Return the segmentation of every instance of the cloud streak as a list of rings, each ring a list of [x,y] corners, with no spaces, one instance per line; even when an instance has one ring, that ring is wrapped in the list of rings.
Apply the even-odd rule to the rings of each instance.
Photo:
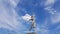
[[[21,0],[9,0],[10,3],[12,7],[16,7],[17,5],[20,1]]]
[[[55,13],[55,14],[51,16],[51,19],[52,23],[59,23],[60,21],[60,12],[59,12]]]
[[[45,7],[47,8],[43,8],[47,11],[49,11],[47,12],[51,14],[55,14],[57,11],[54,9],[50,7]]]
[[[46,0],[45,2],[45,6],[44,10],[45,10],[52,15],[49,16],[51,16],[50,19],[51,17],[51,22],[54,23],[56,23],[60,21],[60,17],[59,19],[60,15],[59,17],[60,13],[59,15],[60,12],[59,12],[55,9],[51,7],[55,4],[56,1],[57,3],[57,0]]]
[[[19,0],[17,0],[17,2],[15,2],[15,0],[10,0],[8,1],[8,0],[0,0],[0,28],[5,28],[10,30],[19,31],[25,29],[24,25],[21,23],[21,21],[17,21],[22,19],[20,19],[20,16],[17,14],[17,11],[15,11],[15,9],[14,9],[16,6],[18,4]],[[14,3],[12,3],[13,1]],[[22,26],[23,26],[23,27]],[[22,28],[22,29],[21,29]]]
[[[54,4],[56,0],[46,0],[45,4],[46,6],[53,5]]]

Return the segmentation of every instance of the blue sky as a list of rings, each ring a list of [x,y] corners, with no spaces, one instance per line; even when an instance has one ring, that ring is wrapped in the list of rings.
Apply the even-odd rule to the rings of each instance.
[[[35,19],[35,21],[37,26],[37,30],[36,28],[38,34],[60,34],[60,0],[8,0],[10,1],[6,0],[0,0],[0,34],[8,34],[10,32],[12,34],[19,34],[23,33],[23,34],[27,33],[25,32],[28,31],[29,27],[31,23],[31,22],[24,20],[25,19],[21,18],[27,14],[31,16],[34,12],[35,16],[36,21]]]

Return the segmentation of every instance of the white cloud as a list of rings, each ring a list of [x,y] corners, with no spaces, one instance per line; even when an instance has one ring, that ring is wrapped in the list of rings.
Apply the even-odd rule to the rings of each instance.
[[[49,14],[50,12],[50,16],[47,21],[50,20],[51,23],[52,21],[52,24],[55,24],[60,22],[60,12],[59,12],[52,8],[46,8],[44,9],[48,11]],[[49,20],[49,18],[50,18],[50,19]]]
[[[47,26],[43,24],[41,25],[37,25],[40,27],[37,27],[37,32],[40,32],[42,34],[49,34],[49,30],[47,28],[49,27],[45,27]]]
[[[10,3],[12,7],[16,7],[17,5],[20,1],[21,0],[9,0]]]
[[[53,24],[58,23],[60,22],[60,12],[58,12],[53,15],[51,15],[51,20]]]
[[[46,0],[45,2],[45,6],[53,5],[54,4],[56,0]]]
[[[56,12],[57,11],[53,8],[51,7],[53,6],[56,1],[57,3],[57,0],[46,0],[44,4],[45,6],[45,8],[43,8],[49,12],[47,13],[55,14]]]
[[[56,28],[56,29],[60,29],[60,25],[59,24]]]
[[[45,29],[41,29],[41,34],[49,34],[49,31]]]
[[[56,12],[56,10],[50,7],[45,7],[47,8],[43,8],[49,12],[47,13],[55,14]]]
[[[28,21],[32,18],[31,17],[29,14],[25,14],[25,16],[22,16],[23,19]]]
[[[45,8],[43,8],[49,12],[49,13],[54,14],[56,13],[56,10],[53,8],[51,7],[53,6],[56,1],[57,3],[57,0],[46,0],[44,4],[45,6]]]
[[[59,12],[55,9],[51,7],[53,6],[56,1],[57,3],[57,0],[46,0],[45,5],[47,7],[44,8],[47,12],[51,14],[50,17],[51,15],[50,19],[51,17],[51,22],[54,24],[60,22],[60,12]]]
[[[39,4],[45,7],[52,7],[57,0],[44,0]]]
[[[5,4],[8,3],[9,4],[7,0],[0,0],[0,28],[5,28],[10,30],[15,30],[18,31],[24,29],[24,25],[20,21],[17,20],[20,19],[19,15],[17,13],[13,7],[10,6],[9,5]],[[6,2],[6,3],[3,2]],[[23,28],[21,29],[21,28]],[[23,27],[22,27],[23,26]]]

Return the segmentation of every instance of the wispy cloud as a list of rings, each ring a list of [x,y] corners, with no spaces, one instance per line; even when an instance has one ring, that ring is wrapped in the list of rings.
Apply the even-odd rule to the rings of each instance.
[[[47,8],[43,8],[47,11],[49,11],[47,12],[51,14],[55,14],[57,11],[54,9],[50,7],[45,7]]]
[[[45,8],[43,9],[49,11],[47,12],[53,14],[57,11],[53,8],[52,7],[55,3],[56,1],[57,3],[57,0],[46,0],[44,3]]]
[[[56,0],[46,0],[45,5],[45,6],[49,6],[50,4],[50,6],[54,4]]]
[[[51,16],[50,19],[51,17],[51,22],[54,23],[56,23],[60,21],[60,17],[59,19],[60,15],[59,17],[60,13],[59,15],[60,12],[59,12],[55,9],[52,7],[55,3],[56,2],[58,1],[56,0],[46,0],[45,2],[45,6],[44,10],[45,10],[52,15],[49,16]]]
[[[41,25],[38,25],[37,28],[37,32],[39,32],[41,34],[49,34],[49,30],[47,28],[49,27],[46,27],[45,23]]]
[[[51,19],[52,23],[59,23],[60,21],[60,12],[58,12],[53,15],[51,15]]]
[[[50,7],[48,6],[52,7],[57,0],[43,0],[40,4],[46,7]]]
[[[10,1],[10,3],[8,2],[8,0],[0,0],[0,28],[5,28],[10,30],[15,30],[18,31],[24,29],[24,25],[20,21],[17,21],[20,20],[20,16],[17,14],[17,11],[15,11],[14,6],[17,5],[18,2],[19,2],[19,0],[17,0],[18,1],[16,4],[15,0],[9,0]],[[12,6],[10,5],[11,2]],[[12,2],[14,2],[13,4]],[[8,4],[7,3],[8,3]],[[13,7],[12,7],[13,6]],[[22,28],[22,29],[21,29]]]
[[[12,7],[16,7],[17,5],[20,1],[21,0],[9,0],[10,4]]]

